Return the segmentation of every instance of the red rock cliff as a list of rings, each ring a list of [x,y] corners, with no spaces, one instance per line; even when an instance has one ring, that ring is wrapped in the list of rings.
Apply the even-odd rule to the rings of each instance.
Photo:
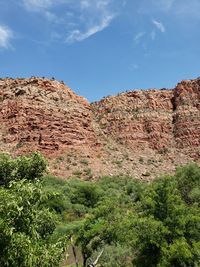
[[[194,80],[186,80],[178,84],[174,90],[145,90],[127,92],[114,97],[108,97],[94,104],[93,108],[96,120],[102,128],[104,133],[111,136],[115,140],[125,144],[134,149],[149,147],[155,150],[180,149],[186,150],[190,156],[192,155],[198,158],[200,150],[200,79]]]
[[[92,176],[105,175],[112,175],[122,173],[139,177],[147,177],[174,170],[175,166],[193,160],[199,161],[200,151],[200,79],[182,81],[172,90],[139,90],[122,93],[117,96],[111,96],[90,105],[84,98],[78,96],[69,88],[60,82],[44,78],[14,79],[0,79],[0,150],[18,154],[38,150],[51,158],[55,158],[56,161],[51,160],[51,166],[55,174],[68,175],[75,173]],[[62,162],[57,158],[62,156]]]
[[[63,151],[68,146],[90,145],[93,146],[96,144],[96,138],[92,126],[92,113],[89,103],[85,99],[74,94],[67,86],[57,81],[50,81],[46,79],[31,78],[29,79],[5,79],[0,81],[0,113],[1,135],[1,141],[5,145],[2,147],[11,146],[12,150],[15,146],[21,151],[25,150],[28,151],[38,150],[43,151],[48,154],[58,151]]]

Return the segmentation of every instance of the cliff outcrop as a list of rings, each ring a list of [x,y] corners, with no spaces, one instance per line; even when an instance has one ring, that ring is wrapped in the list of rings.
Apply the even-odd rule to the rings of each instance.
[[[157,175],[167,172],[173,172],[176,166],[193,160],[199,162],[200,154],[200,79],[182,81],[174,89],[148,90],[136,90],[122,93],[116,96],[107,97],[98,102],[89,104],[87,100],[77,95],[69,88],[61,82],[44,78],[37,78],[33,77],[28,79],[12,79],[8,78],[0,80],[0,150],[9,152],[15,155],[35,151],[40,151],[50,158],[50,168],[55,175],[74,176],[89,178],[96,177],[100,175],[110,175],[125,174],[148,180]]]
[[[194,80],[186,80],[181,82],[172,90],[163,89],[161,90],[143,90],[126,92],[114,97],[108,97],[94,104],[93,108],[96,120],[102,129],[105,135],[109,135],[115,140],[132,148],[144,148],[148,147],[161,152],[173,149],[182,149],[186,152],[188,152],[188,156],[199,157],[200,145],[200,79]]]
[[[80,146],[84,145],[93,146],[97,145],[94,131],[92,127],[92,114],[90,106],[87,100],[82,97],[77,96],[72,90],[63,84],[57,81],[51,81],[47,79],[33,78],[28,79],[5,79],[0,81],[0,107],[1,143],[14,151],[16,147],[18,152],[38,150],[43,151],[48,155],[56,153],[60,154],[69,146]]]

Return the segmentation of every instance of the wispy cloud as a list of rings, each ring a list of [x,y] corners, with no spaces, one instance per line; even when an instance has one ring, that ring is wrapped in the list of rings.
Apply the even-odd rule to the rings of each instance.
[[[129,68],[131,70],[129,71],[134,71],[139,69],[139,65],[136,63],[132,63]]]
[[[162,33],[164,33],[166,30],[164,24],[162,22],[155,20],[150,21],[153,23],[154,27],[155,28],[150,31],[142,31],[136,34],[134,38],[134,42],[137,44],[141,43],[142,41],[144,46],[144,44],[149,38],[149,36],[151,40],[154,41],[156,37],[156,29],[160,31]]]
[[[165,27],[163,23],[156,20],[152,20],[152,22],[156,27],[159,31],[160,30],[163,34],[166,30]]]
[[[81,32],[80,30],[76,29],[77,30],[72,30],[68,36],[67,35],[66,42],[71,43],[78,41],[78,42],[82,41],[99,32],[103,30],[107,27],[108,27],[110,23],[114,17],[114,15],[107,15],[106,17],[102,18],[102,22],[101,20],[100,24],[91,26],[86,32]]]
[[[111,2],[112,4],[113,0],[80,0],[80,7],[81,23],[78,24],[78,27],[76,27],[68,32],[68,34],[66,38],[66,43],[80,42],[96,34],[97,33],[102,31],[110,25],[111,21],[115,18],[116,14],[115,13],[111,7]]]
[[[121,6],[122,7],[125,5],[126,1],[112,0],[55,0],[22,0],[25,8],[30,12],[38,12],[44,16],[51,24],[51,28],[53,32],[53,35],[59,36],[68,43],[80,42],[101,31],[108,27],[118,12],[117,7]],[[58,8],[62,3],[62,9]],[[68,16],[69,12],[72,16]]]
[[[170,16],[176,16],[177,19],[181,19],[185,18],[192,19],[192,20],[196,19],[200,20],[200,1],[198,0],[140,0],[140,2],[138,6],[138,13],[143,14],[155,14],[162,13],[166,14]]]
[[[11,29],[9,27],[2,25],[0,25],[0,48],[2,48],[7,49],[11,47],[10,42],[10,41],[13,37],[13,33]]]
[[[23,3],[26,8],[33,11],[42,9],[46,9],[50,7],[53,3],[53,0],[23,0]]]
[[[134,40],[135,43],[138,44],[142,38],[143,37],[145,37],[143,36],[147,33],[143,31],[144,32],[140,32],[135,35]]]
[[[155,7],[156,7],[160,10],[166,12],[170,11],[170,14],[176,14],[189,16],[192,18],[200,18],[200,1],[198,0],[180,0],[182,1],[176,0],[152,0]]]
[[[168,11],[172,8],[173,4],[178,0],[154,0],[152,1],[154,5],[155,6],[161,10],[164,11]]]
[[[177,5],[179,4],[177,2],[176,10],[176,14],[186,17],[194,19],[200,19],[200,1],[198,0],[191,0],[189,1],[183,0],[181,4]]]

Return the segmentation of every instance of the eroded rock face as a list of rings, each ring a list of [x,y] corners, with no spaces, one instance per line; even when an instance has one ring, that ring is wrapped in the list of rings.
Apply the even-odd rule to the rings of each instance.
[[[27,79],[0,79],[0,151],[8,151],[15,155],[38,150],[49,157],[51,170],[54,174],[67,177],[72,175],[89,178],[105,175],[113,175],[124,174],[148,180],[166,172],[169,173],[174,171],[176,166],[194,160],[200,163],[200,79],[182,81],[172,90],[139,90],[122,93],[116,96],[110,96],[90,105],[86,99],[78,96],[69,88],[61,82],[44,78],[33,78]]]
[[[63,84],[57,81],[50,81],[46,79],[31,78],[29,79],[5,79],[0,81],[0,122],[2,130],[1,142],[8,146],[17,147],[19,151],[29,151],[38,150],[43,151],[47,154],[55,153],[57,151],[63,151],[68,146],[79,146],[81,145],[96,146],[96,138],[92,126],[92,115],[89,103],[83,98],[76,95],[67,87]]]
[[[174,91],[174,130],[173,130],[177,148],[185,149],[189,151],[189,153],[196,155],[196,157],[200,156],[199,152],[200,144],[200,78],[195,80],[185,80],[178,84]]]
[[[127,145],[133,148],[142,148],[149,147],[153,149],[163,149],[172,146],[173,140],[172,136],[173,132],[172,122],[173,120],[173,106],[172,102],[173,92],[172,90],[165,90],[159,91],[155,90],[141,91],[134,91],[120,94],[119,96],[106,98],[98,103],[94,104],[94,110],[96,119],[106,135],[111,135],[114,140]]]
[[[134,149],[138,148],[143,149],[148,147],[154,150],[165,151],[169,149],[185,149],[189,156],[199,157],[200,148],[200,79],[194,80],[186,80],[178,84],[174,90],[145,90],[127,92],[114,97],[108,97],[94,104],[93,107],[96,119],[103,131],[105,135],[109,135],[115,140],[124,144],[125,144]]]

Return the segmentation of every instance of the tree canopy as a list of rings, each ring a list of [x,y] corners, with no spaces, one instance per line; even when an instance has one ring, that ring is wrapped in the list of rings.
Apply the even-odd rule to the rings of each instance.
[[[38,152],[28,156],[23,156],[14,158],[7,154],[0,155],[0,267],[25,267],[88,266],[117,267],[200,267],[200,169],[198,165],[193,163],[183,167],[179,167],[174,176],[165,176],[155,180],[148,184],[126,176],[102,177],[97,181],[83,181],[72,178],[66,180],[44,175],[47,169],[47,162]]]
[[[39,180],[46,169],[46,161],[38,154],[34,154],[29,157],[24,157],[13,158],[10,156],[5,154],[0,157],[0,179],[1,183],[0,190],[0,266],[5,267],[31,267],[35,266],[54,267],[59,265],[63,250],[63,246],[64,242],[61,239],[53,240],[54,231],[55,231],[57,223],[57,218],[56,213],[53,213],[43,204],[49,200],[49,195],[43,191]]]

